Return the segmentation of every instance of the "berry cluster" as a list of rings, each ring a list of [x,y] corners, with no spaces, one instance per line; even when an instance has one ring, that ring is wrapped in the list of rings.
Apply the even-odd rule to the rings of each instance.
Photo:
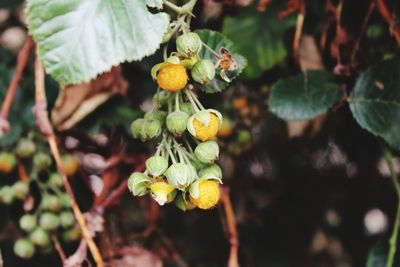
[[[215,162],[219,156],[219,147],[215,139],[223,124],[222,115],[217,110],[204,108],[194,92],[197,85],[204,85],[212,83],[220,64],[199,57],[200,49],[211,49],[204,44],[197,33],[188,32],[179,36],[176,40],[177,51],[171,53],[169,57],[165,57],[164,62],[155,65],[152,69],[152,76],[158,85],[158,89],[153,98],[154,105],[152,110],[133,122],[131,126],[133,137],[144,141],[153,140],[162,135],[162,139],[158,146],[156,153],[146,161],[146,169],[144,173],[134,172],[128,180],[128,187],[134,196],[142,196],[149,193],[161,205],[174,201],[181,210],[189,210],[197,207],[201,209],[210,209],[218,203],[220,196],[220,185],[222,181],[222,173],[220,168]]]
[[[70,202],[68,196],[64,191],[62,178],[60,174],[52,171],[53,167],[52,157],[42,149],[38,149],[37,144],[29,137],[19,141],[13,152],[4,152],[0,153],[0,173],[6,176],[5,181],[10,181],[14,184],[3,185],[0,189],[0,203],[4,205],[10,205],[19,200],[23,205],[17,203],[15,204],[23,206],[24,213],[19,219],[19,226],[23,233],[21,237],[14,244],[14,253],[21,258],[28,259],[34,255],[36,250],[43,252],[50,252],[53,248],[53,244],[51,240],[51,235],[60,236],[66,242],[77,241],[80,237],[80,231],[76,224],[74,215],[71,209]],[[63,162],[67,174],[72,175],[78,170],[78,164],[74,157],[70,155],[63,155]],[[21,167],[26,177],[21,177],[16,181],[17,174],[21,175]],[[17,161],[20,166],[18,173],[16,170]],[[29,175],[26,173],[29,168]]]

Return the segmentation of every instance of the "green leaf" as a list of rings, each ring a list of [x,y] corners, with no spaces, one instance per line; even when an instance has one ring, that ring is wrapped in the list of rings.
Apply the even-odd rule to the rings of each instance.
[[[287,79],[281,79],[272,86],[269,101],[270,110],[282,119],[293,120],[300,120],[312,118],[326,111],[341,98],[341,92],[339,84],[335,81],[335,77],[330,73],[323,71],[310,71]]]
[[[295,20],[291,18],[280,20],[276,18],[277,11],[282,7],[281,3],[273,2],[271,5],[269,5],[266,12],[258,12],[254,6],[241,10],[239,15],[235,17],[225,17],[223,24],[223,33],[234,42],[239,52],[247,58],[249,65],[244,71],[244,75],[248,78],[257,78],[265,71],[270,69],[284,60],[287,54],[284,44],[284,33],[291,27],[295,25]]]
[[[381,137],[393,147],[399,149],[400,147],[400,89],[400,57],[399,55],[391,59],[382,61],[371,67],[363,74],[359,77],[349,98],[350,108],[355,119],[362,127],[375,135]]]
[[[386,261],[389,249],[389,240],[385,239],[386,238],[382,238],[377,241],[369,251],[367,258],[367,261],[366,266],[369,267],[385,267],[386,265]],[[399,263],[397,259],[399,256],[397,252],[395,256],[395,261],[393,265],[393,267],[400,267]]]
[[[113,66],[126,61],[140,60],[145,56],[153,54],[158,48],[169,24],[169,17],[166,13],[151,14],[145,4],[149,2],[154,3],[156,1],[143,0],[30,0],[27,7],[28,17],[28,27],[35,40],[39,45],[39,55],[45,66],[47,72],[60,82],[66,84],[72,84],[87,81],[108,70]]]
[[[194,31],[200,36],[200,38],[205,44],[216,52],[220,53],[221,48],[225,48],[231,53],[233,58],[237,64],[237,68],[233,71],[227,73],[227,76],[232,80],[236,78],[243,70],[247,64],[247,60],[241,55],[237,51],[235,47],[233,42],[221,33],[204,29]],[[198,85],[201,90],[207,93],[213,93],[220,92],[226,88],[229,84],[222,79],[219,74],[220,70],[221,69],[217,69],[216,73],[216,77],[209,84],[203,85]],[[203,47],[199,54],[202,59],[209,59],[216,63],[217,59],[213,56],[209,50]]]

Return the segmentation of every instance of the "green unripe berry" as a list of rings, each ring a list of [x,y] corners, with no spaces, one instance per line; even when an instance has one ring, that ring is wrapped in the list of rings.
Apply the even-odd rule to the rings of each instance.
[[[180,110],[186,113],[190,116],[190,115],[194,114],[194,110],[192,104],[188,102],[184,102],[180,104]]]
[[[212,163],[219,158],[219,148],[218,144],[214,141],[207,141],[205,142],[199,143],[195,149],[194,154],[198,160],[199,160],[203,163]]]
[[[176,40],[176,47],[179,54],[185,57],[190,57],[199,53],[202,47],[202,42],[198,34],[192,32],[188,32],[179,36]]]
[[[29,193],[29,183],[24,181],[19,181],[15,183],[12,186],[14,197],[18,199],[23,200],[26,198]]]
[[[221,180],[222,178],[222,171],[220,167],[216,164],[212,164],[204,168],[199,171],[199,177],[203,179],[212,179]]]
[[[15,243],[13,249],[15,254],[19,257],[25,259],[29,259],[34,255],[35,251],[35,250],[34,246],[30,240],[26,239],[18,239]]]
[[[147,184],[150,182],[150,178],[146,175],[142,173],[138,172],[133,172],[135,173],[132,173],[128,180],[128,187],[134,196],[142,196],[148,193],[149,191]]]
[[[162,126],[159,120],[155,119],[146,119],[143,126],[142,131],[142,141],[150,140],[154,139],[160,135],[162,130]]]
[[[77,227],[73,227],[73,228],[65,230],[62,235],[64,241],[69,242],[71,242],[79,240],[81,236],[81,234],[78,228]]]
[[[47,169],[51,166],[52,162],[52,161],[51,157],[48,154],[41,152],[37,153],[36,153],[33,158],[33,164],[35,169],[39,171],[43,171]]]
[[[166,121],[167,130],[177,136],[179,136],[186,130],[187,122],[189,118],[189,114],[185,112],[181,111],[174,111],[168,115]]]
[[[142,130],[145,120],[142,118],[141,118],[134,120],[131,124],[131,126],[130,126],[133,137],[138,139],[141,138],[141,134]]]
[[[60,221],[58,217],[54,214],[49,212],[44,212],[40,217],[39,224],[44,230],[48,231],[52,231],[58,228],[60,224]]]
[[[14,191],[11,186],[2,186],[4,187],[0,188],[0,202],[5,204],[8,205],[12,203],[14,199]]]
[[[56,172],[52,173],[51,173],[49,178],[48,183],[51,187],[56,188],[62,188],[63,186],[63,182],[62,178],[60,174]]]
[[[160,176],[167,170],[168,166],[168,160],[161,156],[152,156],[146,160],[146,169],[150,175],[151,175],[154,177],[158,177]]]
[[[75,217],[73,213],[69,211],[65,211],[60,214],[60,223],[63,228],[68,228],[74,225],[75,223]]]
[[[169,184],[174,187],[180,190],[185,190],[191,183],[197,179],[197,173],[195,169],[192,165],[190,165],[183,163],[174,163],[169,167],[165,173],[165,175],[167,178]]]
[[[158,120],[161,124],[162,126],[165,122],[166,118],[167,115],[166,112],[158,110],[157,111],[151,112],[146,113],[144,117],[146,119],[154,119]]]
[[[34,154],[36,150],[36,146],[34,142],[32,140],[28,139],[21,139],[18,143],[16,149],[16,153],[19,157],[24,158],[29,158]]]
[[[71,208],[71,203],[68,195],[66,194],[67,193],[63,194],[59,197],[62,207],[67,208]]]
[[[36,228],[37,224],[37,220],[35,215],[29,214],[24,214],[19,220],[19,224],[20,228],[26,232],[31,232]]]
[[[50,238],[48,233],[43,229],[39,227],[40,228],[37,228],[31,233],[29,237],[33,244],[40,247],[45,247],[49,245],[50,243]]]
[[[213,80],[215,76],[215,69],[214,65],[212,61],[208,59],[198,61],[196,64],[195,63],[191,71],[191,76],[193,80],[201,84],[206,84]]]
[[[41,203],[42,208],[48,210],[56,212],[57,211],[61,209],[62,204],[60,200],[57,196],[49,194],[47,194],[43,196]]]
[[[246,145],[250,143],[251,141],[251,132],[249,130],[245,129],[240,129],[242,130],[238,130],[237,133],[236,140],[237,144],[242,145]]]

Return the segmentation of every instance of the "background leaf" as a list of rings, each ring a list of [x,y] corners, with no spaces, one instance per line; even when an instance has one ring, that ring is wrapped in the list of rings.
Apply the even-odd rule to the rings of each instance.
[[[252,6],[244,10],[237,17],[225,17],[223,25],[223,33],[234,42],[239,52],[247,58],[249,65],[244,71],[244,75],[248,78],[256,78],[261,75],[264,71],[270,69],[284,60],[287,54],[284,44],[283,36],[287,29],[295,25],[295,21],[291,18],[280,20],[276,19],[276,10],[282,7],[282,3],[277,5],[274,1],[265,12],[258,12],[254,6]]]
[[[350,104],[350,108],[355,119],[362,127],[375,135],[381,137],[389,143],[392,147],[400,149],[400,89],[400,55],[393,58],[380,62],[374,66],[369,68],[366,72],[359,77],[349,99]]]
[[[218,53],[220,53],[221,48],[226,48],[231,53],[233,58],[237,64],[237,70],[227,73],[227,76],[232,80],[236,78],[243,70],[247,64],[247,60],[243,56],[238,53],[236,47],[235,49],[234,43],[221,33],[209,30],[204,29],[200,30],[195,31],[200,37],[204,43]],[[221,79],[218,70],[215,78],[211,83],[204,85],[198,85],[201,90],[207,93],[211,93],[220,92],[226,88],[230,84]],[[211,59],[215,64],[216,60],[215,58],[208,49],[203,48],[200,52],[199,56],[204,59]]]
[[[148,11],[145,0],[82,0],[31,0],[28,4],[28,24],[30,31],[40,48],[39,53],[48,73],[58,81],[65,84],[71,84],[87,81],[108,70],[113,66],[125,61],[139,60],[146,56],[154,53],[158,48],[169,23],[169,16],[164,13],[153,14]]]
[[[269,100],[269,104],[270,110],[282,119],[295,120],[310,119],[328,110],[335,102],[339,101],[341,94],[339,84],[337,84],[333,75],[324,71],[308,71],[308,72],[286,79],[281,79],[272,86],[272,91]]]

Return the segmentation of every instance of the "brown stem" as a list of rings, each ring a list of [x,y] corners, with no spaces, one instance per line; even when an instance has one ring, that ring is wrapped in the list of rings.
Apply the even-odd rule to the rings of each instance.
[[[388,23],[391,34],[393,34],[398,45],[400,46],[400,27],[396,25],[396,23],[395,19],[390,12],[384,0],[375,0],[379,11],[386,22]]]
[[[25,168],[25,167],[22,162],[18,162],[17,168],[18,168],[19,179],[22,181],[28,181],[29,179],[29,177]]]
[[[238,256],[238,249],[239,245],[237,228],[235,220],[235,217],[231,201],[229,195],[229,188],[226,187],[222,189],[221,200],[224,206],[225,216],[226,214],[227,227],[229,236],[230,248],[230,254],[228,263],[228,267],[239,267]]]
[[[56,235],[52,233],[51,238],[54,244],[55,248],[59,255],[63,263],[66,259],[66,256]]]
[[[0,112],[0,133],[4,133],[9,132],[10,128],[8,120],[8,116],[16,91],[17,87],[22,75],[24,69],[28,61],[31,49],[33,46],[33,42],[32,37],[28,36],[21,50],[18,55],[16,69],[10,83],[5,97],[2,104]]]
[[[304,1],[301,1],[300,6],[300,11],[297,17],[296,29],[294,37],[293,46],[293,54],[294,58],[298,63],[299,61],[300,56],[299,52],[299,48],[302,32],[304,22],[305,14],[305,5]]]
[[[61,158],[54,133],[48,117],[46,95],[45,96],[44,72],[43,67],[39,58],[36,58],[35,65],[35,94],[36,102],[33,111],[36,121],[37,126],[49,144],[51,152],[55,160],[58,172],[59,172],[63,180],[64,186],[68,195],[72,208],[81,230],[81,232],[87,244],[98,267],[104,267],[104,263],[99,250],[95,243],[86,223],[85,219],[76,202],[72,189],[67,177],[63,169]]]

